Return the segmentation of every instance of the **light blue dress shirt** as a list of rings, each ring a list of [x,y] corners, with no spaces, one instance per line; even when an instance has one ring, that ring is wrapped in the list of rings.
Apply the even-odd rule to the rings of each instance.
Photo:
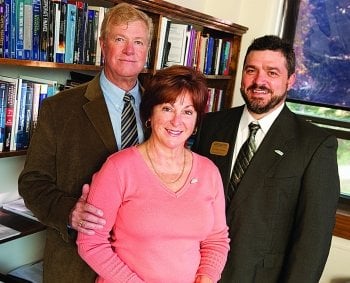
[[[121,89],[108,80],[105,75],[103,70],[100,77],[100,83],[103,94],[106,102],[114,133],[117,143],[119,150],[121,147],[121,116],[124,105],[123,96],[124,98],[125,91]],[[136,84],[129,92],[133,97],[134,99],[132,103],[136,116],[139,143],[143,142],[144,136],[140,116],[140,112],[141,92],[138,80]]]

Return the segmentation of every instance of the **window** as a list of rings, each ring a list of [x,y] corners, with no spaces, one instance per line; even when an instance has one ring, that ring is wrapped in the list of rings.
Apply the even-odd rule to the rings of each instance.
[[[296,53],[297,65],[296,73],[297,81],[294,87],[288,94],[287,103],[293,111],[320,126],[324,127],[335,135],[338,139],[338,162],[341,187],[341,197],[338,208],[336,235],[343,236],[350,239],[350,81],[349,77],[350,71],[350,34],[348,30],[350,23],[350,0],[285,0],[281,25],[281,36],[292,42]]]

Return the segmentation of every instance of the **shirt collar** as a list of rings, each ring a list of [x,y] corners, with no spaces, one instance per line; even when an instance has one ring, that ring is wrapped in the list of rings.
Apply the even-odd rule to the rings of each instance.
[[[283,103],[270,113],[257,121],[249,112],[246,105],[245,105],[242,116],[241,121],[241,123],[242,129],[246,129],[251,122],[258,122],[263,133],[266,134],[271,126],[282,110],[284,106],[284,103]]]
[[[125,91],[117,86],[107,79],[103,70],[102,70],[100,78],[100,82],[102,91],[104,96],[108,99],[112,101],[118,108],[122,108],[124,105],[123,99],[125,92]],[[132,95],[134,99],[135,105],[139,105],[141,99],[139,82],[138,79],[134,87],[128,92]]]

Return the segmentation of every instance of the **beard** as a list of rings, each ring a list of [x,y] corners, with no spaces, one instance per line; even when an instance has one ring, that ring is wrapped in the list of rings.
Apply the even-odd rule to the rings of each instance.
[[[287,95],[287,90],[281,95],[276,95],[271,89],[267,88],[264,86],[260,86],[256,84],[253,84],[247,88],[247,91],[246,93],[243,87],[240,88],[241,94],[247,106],[248,110],[249,110],[254,113],[258,114],[262,114],[267,113],[272,109],[278,105],[283,101],[284,101]],[[254,91],[254,89],[265,91],[269,94],[270,94],[270,99],[267,103],[265,102],[261,99],[249,99],[247,92],[251,91]]]

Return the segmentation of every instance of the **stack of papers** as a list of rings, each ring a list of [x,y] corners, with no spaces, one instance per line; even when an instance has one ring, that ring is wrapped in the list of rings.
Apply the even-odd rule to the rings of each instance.
[[[16,230],[1,224],[0,225],[0,240],[2,240],[21,234],[19,233],[21,232]]]
[[[21,198],[16,200],[3,204],[2,208],[8,211],[24,216],[33,220],[39,221],[38,220],[30,210],[25,206],[23,198]]]

